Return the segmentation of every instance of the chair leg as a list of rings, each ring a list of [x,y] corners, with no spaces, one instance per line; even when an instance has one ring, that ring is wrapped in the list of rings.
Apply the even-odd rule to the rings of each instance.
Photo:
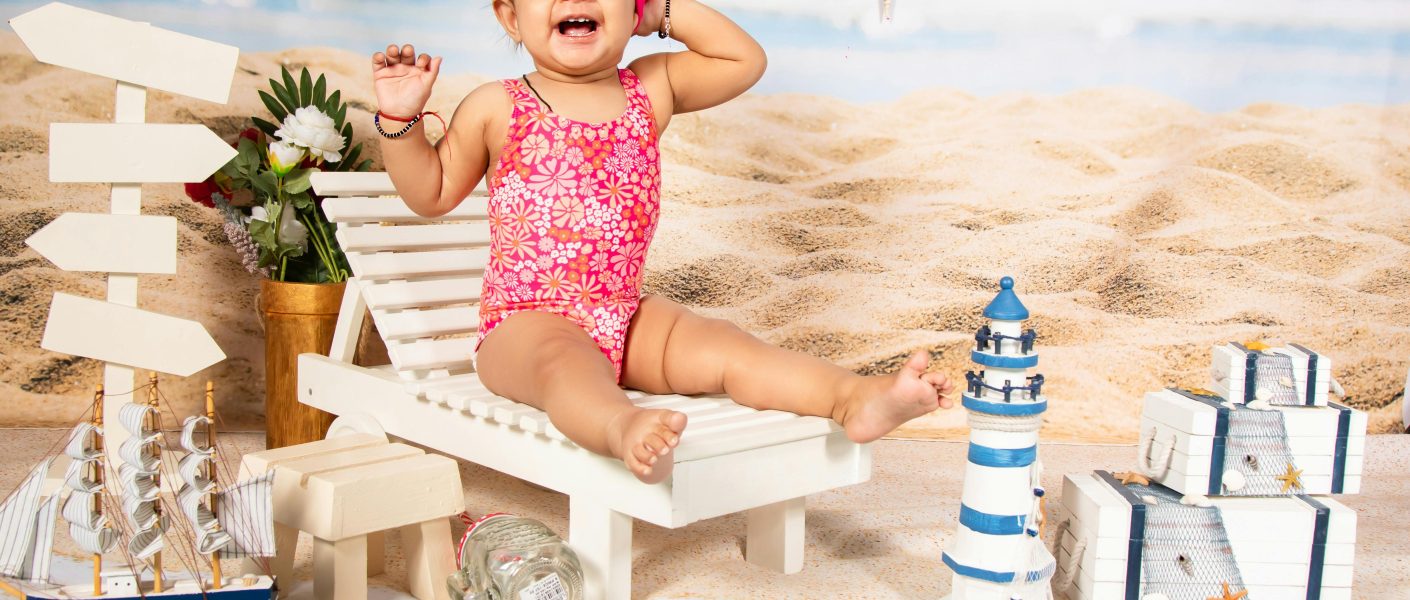
[[[401,527],[402,546],[405,553],[409,592],[419,600],[449,600],[449,593],[445,582],[454,569],[453,542],[448,519],[443,518]]]
[[[367,569],[366,573],[367,577],[371,577],[379,575],[383,573],[385,569],[385,533],[380,531],[366,534],[367,546]]]
[[[584,571],[585,600],[629,600],[631,587],[632,531],[632,519],[580,494],[570,496],[569,542],[579,558]]]
[[[786,574],[792,574],[801,571],[803,564],[805,537],[805,498],[800,497],[752,509],[747,512],[746,561]]]
[[[269,567],[278,582],[286,589],[293,583],[293,564],[298,542],[300,531],[294,527],[275,522],[274,526],[276,555],[270,558]],[[241,573],[257,573],[263,570],[252,558],[244,558],[241,564]]]
[[[313,556],[314,568],[314,593],[316,600],[367,600],[367,578],[365,572],[367,561],[367,539],[363,536],[355,536],[344,540],[330,541],[314,538]]]

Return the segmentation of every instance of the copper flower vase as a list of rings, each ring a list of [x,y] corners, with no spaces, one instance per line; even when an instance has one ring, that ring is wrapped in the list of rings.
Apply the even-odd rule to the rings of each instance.
[[[266,380],[266,448],[277,448],[323,439],[335,416],[300,403],[297,394],[297,358],[299,354],[309,352],[328,355],[346,283],[316,284],[284,282],[262,279],[259,306],[266,336],[265,372]]]

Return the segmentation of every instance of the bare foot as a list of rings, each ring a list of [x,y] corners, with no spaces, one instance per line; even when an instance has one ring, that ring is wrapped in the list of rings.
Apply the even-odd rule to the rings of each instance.
[[[632,408],[625,411],[609,425],[609,445],[614,456],[623,460],[629,470],[640,480],[649,484],[660,482],[671,474],[673,467],[672,450],[679,444],[680,436],[688,421],[684,413],[659,409],[648,410]]]
[[[864,378],[843,408],[839,420],[850,440],[859,443],[870,442],[880,438],[909,420],[941,408],[950,408],[953,404],[948,397],[954,390],[953,384],[944,373],[925,373],[929,363],[928,354],[918,351],[911,355],[898,371],[891,374]]]

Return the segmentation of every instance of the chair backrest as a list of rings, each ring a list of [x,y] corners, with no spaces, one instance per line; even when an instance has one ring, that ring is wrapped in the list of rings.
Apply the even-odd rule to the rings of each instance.
[[[342,173],[324,172],[313,175],[313,189],[323,198],[322,207],[329,220],[337,224],[337,240],[345,252],[354,276],[348,284],[357,287],[386,345],[394,369],[405,379],[424,379],[472,371],[472,358],[478,328],[481,281],[488,256],[490,238],[487,216],[487,197],[483,184],[450,213],[431,220],[415,214],[399,199],[387,173]]]

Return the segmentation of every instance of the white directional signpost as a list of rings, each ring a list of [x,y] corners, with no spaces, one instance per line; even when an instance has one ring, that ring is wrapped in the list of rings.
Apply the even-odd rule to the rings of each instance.
[[[199,182],[233,158],[236,151],[203,125],[145,124],[146,87],[220,103],[227,103],[238,56],[238,48],[56,2],[15,17],[8,22],[39,61],[117,80],[113,124],[51,124],[50,181],[112,183],[110,214],[64,214],[26,240],[35,250],[64,270],[109,272],[107,298],[100,300],[55,293],[41,346],[46,349],[105,361],[104,388],[111,396],[104,404],[104,422],[116,423],[119,409],[130,400],[136,384],[134,368],[188,376],[225,358],[202,324],[137,309],[137,273],[176,273],[176,219],[140,215],[142,182]],[[108,427],[105,443],[112,461],[126,436],[121,427]]]

